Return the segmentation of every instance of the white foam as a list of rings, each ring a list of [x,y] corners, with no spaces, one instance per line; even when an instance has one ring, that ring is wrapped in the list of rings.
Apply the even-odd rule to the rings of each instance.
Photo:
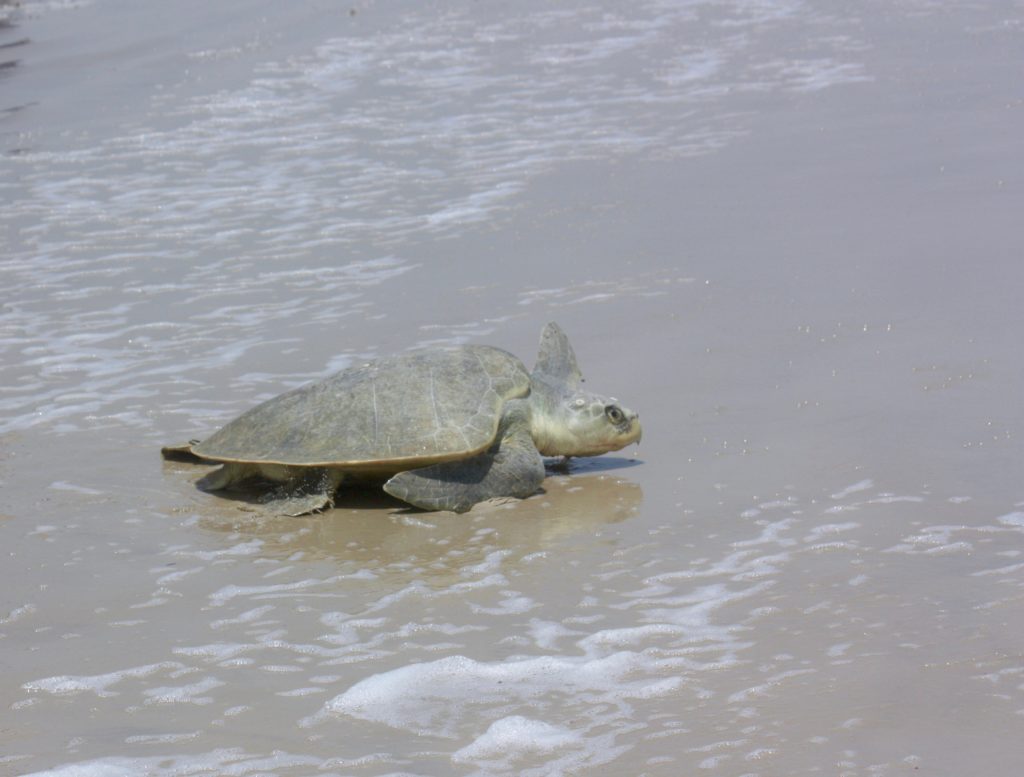
[[[968,531],[968,527],[961,525],[941,525],[926,527],[913,535],[903,538],[902,542],[883,551],[887,553],[896,552],[912,554],[940,555],[970,552],[974,549],[973,543],[965,540],[954,540],[955,535]]]
[[[302,687],[289,690],[276,692],[275,695],[287,698],[295,698],[321,694],[325,692],[325,688],[313,686],[314,687]]]
[[[263,547],[264,541],[260,539],[253,539],[242,542],[230,547],[212,551],[200,551],[182,552],[181,555],[197,558],[206,561],[211,561],[224,557],[251,556],[259,553]]]
[[[814,527],[803,537],[803,542],[808,543],[820,541],[824,537],[828,537],[842,533],[853,531],[860,528],[861,524],[856,522],[839,523],[825,524]]]
[[[146,704],[186,704],[205,705],[213,702],[213,697],[202,695],[225,684],[224,682],[213,677],[206,677],[198,682],[182,686],[170,686],[144,689],[142,693],[146,698]]]
[[[201,737],[203,732],[199,731],[193,731],[184,733],[148,735],[139,735],[126,737],[124,741],[127,744],[174,744],[197,739]]]
[[[762,532],[757,538],[731,543],[738,548],[755,546],[765,544],[776,544],[785,547],[795,545],[796,541],[790,538],[785,537],[784,533],[795,523],[794,519],[789,518],[771,522],[762,522]]]
[[[619,648],[644,644],[660,637],[676,637],[686,634],[687,630],[683,626],[663,623],[600,630],[580,640],[577,644],[589,653],[612,648]]]
[[[561,623],[549,621],[543,621],[535,618],[530,620],[529,627],[529,633],[538,649],[551,650],[557,646],[559,640],[575,635],[580,633],[568,629]]]
[[[0,625],[12,623],[22,618],[36,613],[38,609],[35,605],[31,603],[26,604],[15,608],[10,611],[7,616],[0,618]]]
[[[852,494],[864,491],[874,487],[874,482],[870,479],[864,479],[853,484],[831,495],[831,499],[838,500],[843,499]]]
[[[236,657],[246,652],[256,649],[258,646],[252,644],[238,643],[212,643],[207,645],[188,647],[173,647],[173,652],[178,655],[201,658],[214,663],[225,661]]]
[[[52,490],[65,491],[76,493],[83,495],[100,495],[104,492],[98,490],[74,484],[64,481],[55,481],[47,487]]]
[[[381,631],[387,622],[387,618],[375,618],[371,619],[351,617],[342,613],[326,613],[320,617],[320,621],[334,630],[322,639],[336,646],[356,645],[362,642],[363,638],[360,632],[361,629],[370,629],[376,631]]]
[[[1024,563],[1020,563],[994,568],[972,572],[970,576],[981,577],[995,575],[995,576],[1014,575],[1024,569]]]
[[[218,607],[222,606],[234,599],[240,597],[258,598],[279,596],[299,590],[304,590],[323,585],[325,581],[313,578],[309,578],[291,583],[285,583],[274,585],[248,586],[241,586],[232,584],[225,586],[210,594],[209,599],[211,606]]]
[[[1024,512],[1016,511],[1001,516],[997,518],[997,521],[1002,524],[1008,526],[1024,528]]]
[[[498,711],[507,705],[528,702],[540,707],[540,698],[551,694],[578,700],[585,696],[592,702],[615,704],[626,699],[651,698],[671,693],[680,687],[681,678],[660,676],[663,669],[674,665],[672,661],[626,651],[594,659],[544,656],[501,662],[483,662],[456,655],[430,662],[405,666],[364,679],[327,703],[321,714],[345,715],[424,735],[454,737],[463,723],[472,720],[472,710],[484,706]],[[319,716],[306,721],[307,725],[321,721]]]
[[[486,761],[499,768],[508,769],[513,761],[530,754],[547,754],[564,748],[581,745],[581,737],[570,729],[521,716],[509,716],[496,721],[489,726],[486,732],[471,743],[453,753],[452,760],[458,762],[475,762]]]
[[[474,613],[486,615],[512,615],[525,613],[540,606],[539,603],[529,597],[523,596],[518,596],[509,594],[505,596],[497,606],[493,607],[489,607],[475,604],[469,606]]]
[[[225,628],[234,625],[252,623],[261,619],[275,609],[275,605],[264,605],[264,606],[253,608],[242,613],[235,618],[214,620],[210,624],[211,628],[218,629]]]
[[[728,696],[728,702],[733,703],[745,702],[753,698],[763,696],[776,689],[787,680],[791,678],[817,673],[818,669],[794,669],[780,672],[768,678],[764,682],[736,692]]]
[[[187,577],[201,572],[203,568],[195,567],[196,568],[185,569],[169,572],[158,577],[155,582],[160,586],[164,586],[181,581]]]
[[[107,689],[129,678],[144,678],[158,673],[183,671],[187,668],[179,662],[161,662],[98,675],[58,676],[33,681],[23,684],[23,688],[28,691],[42,691],[57,695],[72,694],[90,691],[101,697],[116,696],[116,693]]]
[[[323,760],[318,757],[292,754],[282,751],[276,751],[266,756],[249,754],[238,748],[225,748],[204,753],[184,755],[161,755],[141,757],[111,757],[66,764],[52,769],[25,774],[25,777],[124,777],[128,775],[145,775],[153,777],[186,777],[215,774],[225,777],[243,777],[247,775],[273,774],[286,769],[300,770],[307,772],[318,770]]]

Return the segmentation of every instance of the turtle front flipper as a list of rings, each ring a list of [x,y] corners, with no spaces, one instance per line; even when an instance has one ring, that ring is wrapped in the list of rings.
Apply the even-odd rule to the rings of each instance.
[[[494,498],[507,497],[525,498],[536,492],[545,476],[543,460],[535,446],[526,424],[518,420],[506,427],[495,442],[485,451],[469,458],[402,472],[394,476],[385,483],[384,490],[393,496],[417,507],[427,510],[444,510],[460,513],[466,512],[479,502]]]

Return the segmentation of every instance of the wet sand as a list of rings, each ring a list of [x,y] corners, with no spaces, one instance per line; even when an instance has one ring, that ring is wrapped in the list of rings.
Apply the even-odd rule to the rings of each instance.
[[[3,118],[3,260],[0,527],[5,556],[0,624],[0,772],[74,774],[972,774],[1014,774],[1024,727],[1022,421],[1020,222],[1024,125],[1019,89],[1020,21],[997,8],[951,9],[920,3],[864,7],[863,14],[786,4],[580,7],[548,19],[481,9],[362,6],[324,31],[307,15],[275,11],[219,49],[191,42],[190,75],[179,72],[181,50],[158,39],[137,83],[97,60],[129,65],[143,55],[114,46],[103,26],[146,27],[99,2],[25,17],[5,35],[31,38],[8,80],[17,103],[40,102]],[[255,402],[362,358],[428,344],[488,342],[532,360],[541,326],[551,319],[570,333],[589,385],[641,411],[643,446],[551,473],[540,495],[515,504],[481,506],[464,516],[407,512],[388,500],[359,494],[324,516],[265,520],[194,488],[197,469],[159,460],[159,445],[204,435]],[[48,48],[88,24],[96,94],[125,94],[115,122],[43,89],[73,67]],[[525,39],[534,58],[512,56]],[[432,96],[409,109],[407,93]]]

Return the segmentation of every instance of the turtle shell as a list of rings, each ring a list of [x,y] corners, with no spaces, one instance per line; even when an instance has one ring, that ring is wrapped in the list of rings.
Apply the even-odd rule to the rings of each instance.
[[[430,349],[387,358],[344,370],[324,379],[277,396],[249,410],[191,449],[196,455],[215,461],[341,467],[357,470],[403,469],[463,458],[485,449],[495,438],[505,401],[530,394],[530,376],[523,364],[511,354],[495,347],[470,345],[451,349]]]

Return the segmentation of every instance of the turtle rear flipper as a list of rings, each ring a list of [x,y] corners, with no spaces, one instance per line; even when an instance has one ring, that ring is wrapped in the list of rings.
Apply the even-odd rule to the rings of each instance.
[[[260,498],[257,512],[269,515],[298,516],[320,512],[333,506],[335,493],[345,477],[343,472],[329,468],[302,468],[295,476],[273,478],[269,482],[279,482],[277,486]],[[267,482],[267,465],[229,462],[198,480],[196,485],[203,491],[218,491],[244,489],[262,481]]]
[[[198,443],[198,440],[192,440],[188,443],[177,445],[169,445],[161,448],[161,455],[165,460],[192,463],[203,463],[207,461],[192,451],[192,446]]]
[[[333,507],[335,494],[345,476],[341,471],[325,468],[312,468],[299,477],[272,490],[260,500],[263,511],[277,515],[293,517],[317,513]]]
[[[397,473],[385,483],[384,490],[395,497],[424,510],[445,510],[460,513],[466,512],[479,502],[494,498],[509,497],[525,498],[536,492],[545,476],[543,461],[525,424],[516,422],[487,450],[470,458]]]

